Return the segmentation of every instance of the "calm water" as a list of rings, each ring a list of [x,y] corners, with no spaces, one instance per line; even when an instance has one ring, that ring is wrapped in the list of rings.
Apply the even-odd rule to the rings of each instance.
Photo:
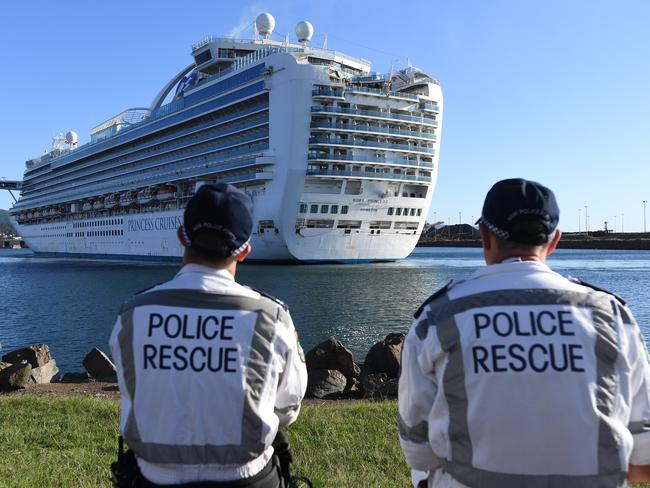
[[[288,303],[305,351],[329,336],[336,336],[351,348],[359,361],[363,361],[366,350],[390,331],[405,331],[410,326],[412,314],[426,297],[451,279],[463,278],[483,264],[481,249],[419,248],[406,260],[395,263],[363,265],[300,265],[294,266],[244,265],[239,268],[238,281],[265,290]],[[81,361],[92,346],[108,351],[107,341],[121,303],[133,293],[173,277],[179,266],[171,264],[136,264],[129,262],[86,261],[20,257],[10,251],[0,250],[0,341],[4,352],[33,343],[44,342],[48,344],[61,369],[67,371],[82,370]],[[650,251],[558,250],[551,259],[549,264],[560,273],[576,276],[613,291],[625,298],[642,326],[646,340],[650,339],[650,305],[648,287],[650,283]]]

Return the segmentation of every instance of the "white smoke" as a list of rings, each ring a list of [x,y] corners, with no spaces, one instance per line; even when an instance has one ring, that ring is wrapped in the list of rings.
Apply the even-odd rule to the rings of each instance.
[[[261,3],[256,3],[247,7],[240,15],[240,21],[228,33],[227,37],[240,38],[246,38],[251,35],[245,31],[252,29],[252,25],[259,14],[265,11],[265,6]]]

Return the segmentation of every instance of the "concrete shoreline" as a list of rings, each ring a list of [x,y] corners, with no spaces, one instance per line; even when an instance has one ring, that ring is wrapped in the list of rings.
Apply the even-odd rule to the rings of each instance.
[[[563,235],[558,245],[558,249],[592,249],[596,250],[600,249],[607,250],[650,250],[650,237],[644,236],[640,238],[638,234],[628,235],[624,234],[610,235],[606,237],[598,236],[580,236],[568,234],[570,235]],[[418,242],[417,247],[461,247],[476,248],[481,247],[480,239],[448,239],[422,240]]]

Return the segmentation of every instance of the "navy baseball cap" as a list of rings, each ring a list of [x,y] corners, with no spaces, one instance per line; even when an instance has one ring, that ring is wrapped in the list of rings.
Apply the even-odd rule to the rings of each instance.
[[[486,226],[489,231],[502,239],[524,244],[537,245],[547,243],[558,225],[559,217],[559,209],[553,192],[548,188],[536,182],[523,179],[508,179],[500,181],[493,185],[486,196],[482,211],[482,215],[476,223],[481,223]]]
[[[250,238],[252,231],[252,201],[246,193],[229,184],[219,183],[215,184],[206,184],[200,187],[193,197],[189,201],[184,212],[183,233],[187,246],[206,251],[216,250],[215,238],[219,241],[224,241],[229,245],[232,256],[236,256],[244,249]]]

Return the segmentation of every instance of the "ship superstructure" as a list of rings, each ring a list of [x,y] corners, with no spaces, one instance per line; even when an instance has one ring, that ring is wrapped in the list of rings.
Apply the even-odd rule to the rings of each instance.
[[[254,201],[254,229],[251,259],[350,262],[401,259],[412,251],[422,230],[436,181],[443,98],[438,82],[414,66],[384,74],[372,73],[370,61],[309,45],[313,29],[307,21],[297,24],[298,43],[270,40],[274,22],[270,14],[261,14],[256,23],[261,39],[207,38],[191,47],[194,61],[164,86],[149,107],[127,110],[92,129],[90,143],[76,147],[76,134],[70,132],[46,155],[27,161],[20,198],[11,210],[12,222],[34,252],[81,256],[157,258],[182,256],[176,234],[186,202],[201,184],[218,181],[232,183],[247,192]]]

